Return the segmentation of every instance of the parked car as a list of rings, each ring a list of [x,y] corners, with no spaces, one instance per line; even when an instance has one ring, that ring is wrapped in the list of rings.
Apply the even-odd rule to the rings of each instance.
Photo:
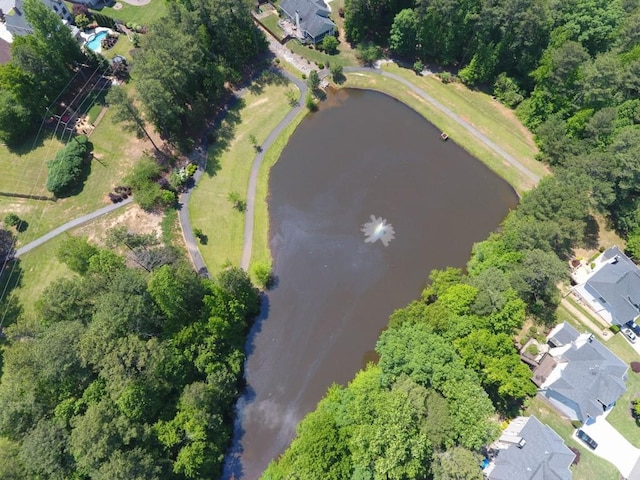
[[[598,445],[596,441],[595,440],[580,429],[578,429],[576,433],[576,436],[584,442],[592,449],[596,449]]]
[[[630,328],[626,327],[621,329],[622,333],[628,338],[631,343],[635,343],[637,339],[636,335]]]
[[[627,323],[626,326],[633,331],[636,335],[636,336],[640,336],[640,326],[635,323],[634,321],[631,321]]]

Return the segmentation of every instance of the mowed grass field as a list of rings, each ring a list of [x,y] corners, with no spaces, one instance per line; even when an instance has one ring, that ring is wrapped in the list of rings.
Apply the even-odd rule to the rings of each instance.
[[[112,112],[107,111],[101,122],[90,137],[90,141],[93,145],[93,158],[90,163],[88,174],[81,191],[75,195],[59,199],[55,202],[0,196],[0,219],[10,212],[18,214],[28,225],[27,229],[18,235],[18,246],[25,244],[64,223],[70,220],[109,204],[108,194],[114,186],[118,185],[136,160],[142,156],[142,141],[124,130],[121,125],[114,122]],[[0,191],[25,194],[51,195],[46,189],[47,168],[46,163],[64,145],[56,139],[48,138],[32,150],[27,150],[33,143],[33,139],[25,148],[25,153],[21,155],[10,151],[5,147],[0,147],[0,169],[3,173],[0,177]]]
[[[140,6],[130,5],[124,2],[118,2],[121,6],[120,8],[108,7],[106,6],[99,9],[91,9],[92,11],[103,14],[126,23],[130,22],[141,25],[147,25],[155,20],[162,17],[167,11],[167,0],[152,0],[149,4]]]
[[[548,170],[535,159],[537,150],[530,132],[521,124],[512,111],[506,108],[484,93],[472,91],[459,84],[443,84],[434,76],[424,77],[418,76],[410,70],[399,67],[393,64],[386,64],[384,69],[401,76],[419,87],[483,133],[490,139],[516,158],[530,170],[540,176],[548,175]],[[351,73],[346,75],[346,81],[337,87],[373,89],[389,94],[413,108],[441,130],[449,135],[450,139],[456,142],[511,184],[520,195],[534,186],[532,181],[491,149],[483,144],[463,127],[426,101],[411,92],[403,85],[395,80],[368,73]]]
[[[217,133],[217,140],[209,146],[207,171],[198,184],[193,194],[188,208],[193,228],[199,228],[207,238],[206,244],[200,244],[199,248],[210,272],[214,274],[229,265],[239,266],[242,254],[245,214],[235,210],[229,198],[229,193],[236,193],[245,201],[250,170],[256,153],[249,136],[254,135],[259,146],[286,115],[290,108],[285,92],[294,91],[297,97],[299,93],[295,86],[278,81],[246,92],[236,105],[231,108]],[[256,230],[267,229],[265,221],[260,226],[256,225]]]

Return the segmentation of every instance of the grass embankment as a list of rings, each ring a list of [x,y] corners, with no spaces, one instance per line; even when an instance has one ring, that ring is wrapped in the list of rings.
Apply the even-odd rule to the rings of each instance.
[[[254,134],[258,145],[262,144],[268,135],[286,115],[290,108],[285,92],[290,89],[298,95],[297,87],[279,80],[277,83],[272,82],[257,89],[250,89],[229,112],[216,134],[216,142],[210,145],[207,171],[200,181],[192,196],[189,207],[192,227],[201,229],[207,239],[206,243],[198,246],[210,272],[215,274],[227,265],[239,265],[242,253],[245,215],[234,209],[229,199],[229,193],[237,193],[245,201],[249,175],[256,152],[249,138]],[[258,230],[266,227],[267,219],[256,225]]]
[[[269,195],[268,187],[269,173],[271,168],[278,160],[283,150],[286,146],[291,136],[308,112],[305,108],[299,113],[273,143],[265,155],[263,163],[259,173],[256,190],[256,199],[254,221],[254,230],[253,247],[251,260],[251,264],[261,263],[270,265],[272,260],[269,245],[269,220],[267,199]]]
[[[492,99],[488,95],[470,90],[459,84],[443,84],[433,76],[423,77],[415,75],[412,71],[393,65],[387,65],[384,69],[401,76],[413,83],[475,127],[537,175],[543,176],[548,173],[547,169],[535,159],[536,149],[531,133],[518,121],[513,112]],[[503,158],[472,135],[463,127],[437,108],[408,90],[405,86],[395,80],[368,73],[353,73],[347,75],[347,80],[340,87],[371,89],[386,93],[408,105],[449,135],[451,139],[460,145],[512,185],[520,195],[534,186],[533,181],[507,162]]]
[[[93,148],[94,157],[91,161],[88,176],[81,191],[75,195],[52,202],[0,196],[0,219],[10,212],[14,212],[28,223],[28,229],[18,235],[19,246],[24,244],[72,219],[93,211],[109,203],[107,195],[112,188],[117,185],[133,163],[142,156],[141,141],[131,134],[124,131],[121,125],[114,123],[111,112],[108,111],[90,138]],[[0,147],[0,170],[4,173],[0,177],[0,190],[24,194],[38,194],[50,196],[45,187],[47,175],[46,161],[53,158],[62,145],[57,139],[47,139],[42,144],[27,152],[26,149],[34,145],[32,140],[25,147],[25,153],[21,155],[11,152],[5,147]]]

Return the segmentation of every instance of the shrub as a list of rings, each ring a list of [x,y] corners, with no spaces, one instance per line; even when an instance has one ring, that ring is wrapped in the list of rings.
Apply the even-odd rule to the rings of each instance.
[[[270,267],[266,264],[261,262],[254,265],[252,269],[254,277],[256,278],[256,281],[260,287],[268,290],[272,285],[274,280],[272,272]]]
[[[18,215],[14,213],[9,213],[4,217],[4,221],[5,225],[10,226],[17,226],[19,225],[21,220],[20,219]]]
[[[630,365],[631,368],[634,373],[640,373],[640,362],[639,362],[633,361],[635,362],[631,362]]]
[[[638,398],[637,398],[631,401],[631,412],[636,421],[636,423],[640,423],[640,399]]]
[[[304,81],[307,77],[306,74],[302,73],[301,77]]]
[[[240,195],[236,192],[230,192],[228,195],[228,199],[232,204],[234,209],[235,209],[240,212],[244,212],[246,208],[246,203],[241,199]]]
[[[526,352],[534,356],[537,356],[539,352],[539,349],[537,345],[535,344],[531,344],[527,347]]]
[[[315,103],[314,98],[310,90],[309,92],[308,90],[305,101],[306,106],[309,110],[313,112],[317,110],[318,108],[317,104]]]
[[[334,35],[326,35],[323,39],[322,44],[322,48],[327,54],[333,55],[337,53],[338,49],[339,42]]]
[[[438,74],[438,76],[443,84],[448,84],[453,82],[454,81],[454,77],[448,72],[442,72]]]
[[[423,70],[424,69],[424,65],[422,61],[418,60],[413,64],[413,69],[416,74],[420,74]]]
[[[331,74],[334,81],[334,82],[338,83],[344,80],[343,69],[344,68],[340,65],[332,65],[330,69]]]
[[[508,76],[503,71],[497,78],[494,84],[494,94],[498,100],[511,108],[515,108],[524,98],[516,81]]]
[[[83,30],[87,28],[87,27],[90,23],[90,21],[86,14],[79,14],[75,16],[74,20],[77,27]]]
[[[276,58],[275,61],[276,64],[280,64],[280,58]]]
[[[66,192],[77,185],[81,178],[82,174],[82,166],[89,147],[87,136],[80,136],[73,139],[61,150],[56,155],[54,159],[47,162],[48,174],[46,185],[47,190],[57,196]]]
[[[325,67],[324,63],[320,62],[317,65],[320,70],[324,69],[324,65]]]
[[[618,334],[616,333],[620,332],[620,327],[617,325],[611,325],[609,328],[613,334]]]
[[[571,423],[574,428],[577,428],[575,429],[581,428],[582,424],[582,422],[578,420],[572,420]]]
[[[368,65],[372,64],[382,56],[382,52],[381,48],[373,44],[368,43],[358,44],[357,51],[357,57],[363,64]]]
[[[193,163],[191,163],[186,166],[186,171],[189,177],[191,177],[196,173],[197,169],[197,165]]]

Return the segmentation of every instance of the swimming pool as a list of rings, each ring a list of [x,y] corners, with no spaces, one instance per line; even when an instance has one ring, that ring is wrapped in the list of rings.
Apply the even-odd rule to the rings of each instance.
[[[88,48],[89,48],[94,51],[100,51],[101,47],[101,40],[108,35],[108,31],[102,31],[89,37],[87,44]]]

